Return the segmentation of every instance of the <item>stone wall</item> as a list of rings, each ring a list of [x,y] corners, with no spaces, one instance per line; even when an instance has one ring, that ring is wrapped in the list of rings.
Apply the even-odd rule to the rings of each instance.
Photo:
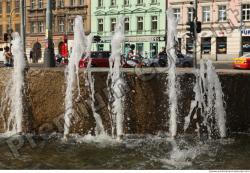
[[[167,74],[163,72],[161,73],[151,73],[147,72],[141,73],[136,73],[130,69],[123,74],[126,84],[126,90],[124,90],[125,100],[125,118],[124,125],[126,133],[155,134],[168,131],[168,97],[166,93],[167,89]],[[64,73],[63,69],[48,69],[32,68],[26,74],[26,81],[24,99],[25,108],[24,121],[25,131],[39,133],[63,132],[64,101],[66,85]],[[221,80],[225,98],[227,117],[227,127],[230,132],[250,132],[250,88],[250,73],[243,71],[232,71],[225,70],[223,71],[218,71]],[[89,95],[87,87],[85,84],[84,73],[82,70],[80,73],[81,98],[74,98],[74,107],[75,113],[71,130],[72,133],[76,133],[85,134],[94,131],[95,123],[89,103]],[[179,103],[179,109],[178,128],[179,132],[183,132],[183,127],[184,117],[189,114],[190,104],[194,96],[193,89],[194,76],[191,70],[179,70]],[[106,130],[110,133],[110,119],[107,107],[108,100],[106,84],[107,72],[99,70],[93,73],[95,81],[96,99],[96,105],[97,111],[101,116]],[[11,69],[0,68],[0,88],[1,94],[3,97],[7,82],[10,77]],[[3,132],[3,124],[4,118],[0,118],[0,128]],[[7,111],[2,117],[7,117]]]

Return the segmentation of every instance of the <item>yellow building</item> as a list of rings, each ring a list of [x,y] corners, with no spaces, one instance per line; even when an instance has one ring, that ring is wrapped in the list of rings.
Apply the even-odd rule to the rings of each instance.
[[[19,10],[20,0],[0,0],[0,51],[2,51],[2,48],[8,44],[3,40],[4,36],[3,38],[4,33],[6,33],[9,27],[10,23],[10,18],[12,22],[11,28],[15,31],[20,32],[20,19]]]

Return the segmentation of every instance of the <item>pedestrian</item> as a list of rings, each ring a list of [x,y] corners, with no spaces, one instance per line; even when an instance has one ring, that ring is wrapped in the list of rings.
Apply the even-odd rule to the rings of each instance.
[[[162,68],[163,67],[167,66],[168,62],[166,48],[164,47],[162,47],[161,50],[158,55],[159,60],[159,64]]]
[[[30,61],[33,62],[33,57],[34,59],[33,54],[33,50],[31,48],[30,53]]]
[[[7,45],[4,49],[4,58],[5,62],[4,63],[6,67],[12,67],[12,55],[10,51],[10,49]]]

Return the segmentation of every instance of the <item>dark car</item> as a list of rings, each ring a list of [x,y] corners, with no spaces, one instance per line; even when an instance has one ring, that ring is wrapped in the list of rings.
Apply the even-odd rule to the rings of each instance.
[[[193,67],[193,56],[190,54],[184,55],[180,53],[178,53],[177,56],[176,66],[179,67]]]
[[[93,51],[95,52],[91,52],[91,54],[90,58],[92,59],[91,63],[91,67],[109,67],[109,58],[111,54],[111,52],[109,51]],[[79,63],[79,67],[82,68],[88,67],[87,66],[89,60],[89,58],[84,59],[84,54]]]

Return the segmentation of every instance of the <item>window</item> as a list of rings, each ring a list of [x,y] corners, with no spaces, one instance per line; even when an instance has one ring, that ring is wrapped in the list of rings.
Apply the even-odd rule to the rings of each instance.
[[[116,0],[111,0],[111,6],[115,6],[116,4]]]
[[[2,14],[2,0],[0,0],[0,5],[1,3],[0,8],[0,14]]]
[[[39,21],[38,24],[38,31],[39,33],[43,33],[44,31],[44,25],[42,21]]]
[[[192,54],[193,52],[193,40],[190,38],[186,38],[186,53]]]
[[[151,4],[157,4],[157,0],[151,0]]]
[[[43,0],[38,0],[38,8],[41,9],[43,8]]]
[[[111,18],[111,32],[114,32],[115,30],[116,22],[116,18]]]
[[[202,38],[201,39],[201,46],[202,54],[210,54],[211,52],[211,37],[204,37]]]
[[[20,7],[20,0],[16,0],[15,3],[15,9],[16,7],[15,12],[18,13],[19,13],[20,9],[19,11]]]
[[[31,22],[30,25],[30,31],[31,33],[35,33],[35,29],[36,25],[35,22]]]
[[[217,53],[220,54],[226,54],[227,52],[227,37],[217,37],[216,39]]]
[[[64,32],[64,19],[59,19],[59,32],[62,32],[60,33]]]
[[[151,19],[151,31],[157,31],[158,27],[158,25],[157,27],[158,23],[157,16],[152,16]]]
[[[128,32],[130,29],[129,18],[127,18],[129,17],[125,18],[124,23],[124,28],[125,32]]]
[[[124,6],[128,6],[129,4],[129,0],[124,0]]]
[[[158,43],[150,43],[150,58],[156,58],[157,57],[158,49]],[[146,55],[145,56],[146,58]]]
[[[35,0],[31,0],[30,4],[31,4],[30,8],[33,9],[35,9]]]
[[[70,19],[69,24],[69,32],[74,32],[74,19]]]
[[[64,7],[64,0],[59,0],[58,6],[60,7]]]
[[[203,7],[202,8],[202,16],[203,22],[210,22],[210,7],[209,6],[205,6]]]
[[[1,24],[0,26],[0,37],[2,37],[3,33],[3,28]]]
[[[98,19],[98,32],[103,32],[103,19]]]
[[[136,50],[138,53],[138,54],[142,55],[144,51],[144,48],[143,43],[136,43]]]
[[[244,4],[242,7],[242,20],[246,21],[250,21],[250,4]]]
[[[143,0],[137,0],[137,5],[142,5],[143,4]]]
[[[75,0],[70,0],[70,4],[71,6],[75,6],[76,3]]]
[[[15,32],[16,32],[20,33],[20,24],[15,24]]]
[[[173,8],[174,14],[179,24],[180,18],[180,8],[175,8],[174,9]]]
[[[188,8],[188,19],[189,23],[191,21],[193,21],[193,8]]]
[[[137,30],[138,32],[142,32],[143,30],[143,17],[137,17]]]
[[[103,0],[98,0],[98,7],[103,7]]]
[[[11,2],[12,1],[8,0],[6,2],[6,13],[10,13],[11,11]]]
[[[227,20],[227,17],[226,6],[219,6],[218,9],[218,20],[219,22],[223,22]]]
[[[79,0],[79,5],[82,5],[80,6],[84,5],[84,0]]]

